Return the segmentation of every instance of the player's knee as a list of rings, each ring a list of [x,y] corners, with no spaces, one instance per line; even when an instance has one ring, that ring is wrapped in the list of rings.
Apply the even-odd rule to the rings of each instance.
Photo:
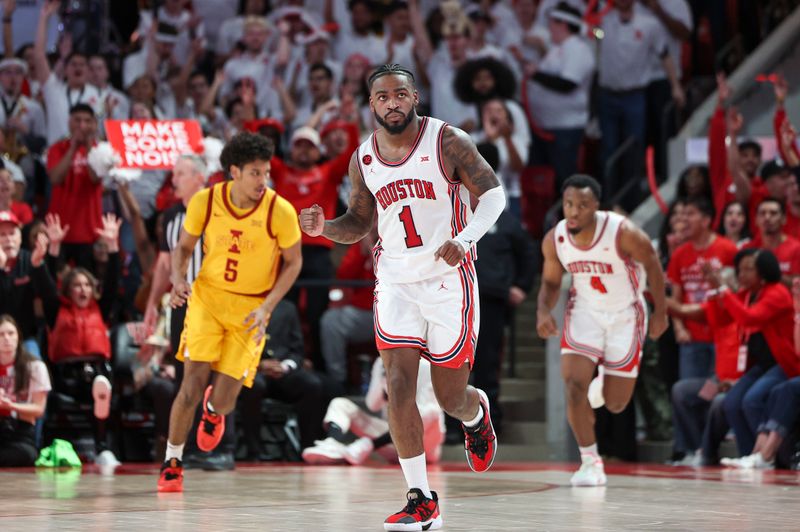
[[[205,389],[205,384],[196,379],[185,378],[182,384],[175,401],[180,401],[181,405],[187,408],[194,408],[202,399]]]
[[[416,380],[411,378],[407,375],[400,371],[395,370],[387,374],[387,392],[389,404],[400,405],[415,401]]]
[[[467,403],[466,399],[466,395],[451,396],[438,397],[441,408],[448,414],[454,417],[458,417],[457,415],[463,410]]]
[[[627,402],[613,399],[610,400],[606,398],[605,401],[605,406],[607,410],[614,414],[618,414],[622,412],[627,407]]]
[[[565,378],[565,386],[568,403],[578,403],[587,399],[588,389],[588,383],[581,379],[570,377]]]

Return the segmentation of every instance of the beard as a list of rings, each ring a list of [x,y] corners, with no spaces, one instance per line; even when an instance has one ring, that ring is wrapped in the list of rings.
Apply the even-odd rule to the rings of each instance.
[[[572,235],[574,236],[580,233],[583,229],[582,227],[575,227],[573,228],[567,227],[567,231]]]
[[[379,116],[377,112],[374,112],[375,118],[379,125],[390,134],[395,135],[401,134],[416,117],[416,112],[414,108],[406,115],[399,111],[395,111],[388,114],[399,114],[405,117],[403,121],[394,125],[390,124],[385,120]]]

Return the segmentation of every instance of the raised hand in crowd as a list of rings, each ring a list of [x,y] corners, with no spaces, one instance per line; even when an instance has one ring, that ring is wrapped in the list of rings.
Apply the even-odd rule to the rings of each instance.
[[[720,106],[724,106],[729,100],[731,95],[731,88],[728,83],[727,78],[724,72],[720,72],[716,74],[717,92],[718,101]]]
[[[60,253],[60,248],[63,241],[70,228],[70,225],[62,226],[59,214],[55,213],[48,213],[45,218],[45,233],[49,242],[49,247],[48,251],[51,256],[59,257]]]
[[[102,216],[102,228],[95,229],[95,232],[99,238],[107,245],[109,253],[117,253],[119,250],[118,238],[120,228],[122,224],[122,219],[111,213],[108,213]]]
[[[773,88],[776,100],[779,106],[783,105],[784,102],[788,93],[789,86],[787,81],[784,76],[779,74],[773,84]]]
[[[36,236],[34,247],[31,254],[31,264],[34,268],[38,268],[42,263],[48,251],[48,236],[43,232],[39,232]]]

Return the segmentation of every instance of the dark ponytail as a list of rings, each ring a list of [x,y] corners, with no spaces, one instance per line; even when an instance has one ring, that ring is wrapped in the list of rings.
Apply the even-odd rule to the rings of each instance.
[[[23,348],[21,332],[15,320],[9,314],[2,314],[0,317],[0,326],[4,323],[9,323],[17,329],[18,339],[18,343],[15,354],[14,363],[15,383],[14,392],[17,397],[26,390],[30,379],[30,363],[37,359]]]

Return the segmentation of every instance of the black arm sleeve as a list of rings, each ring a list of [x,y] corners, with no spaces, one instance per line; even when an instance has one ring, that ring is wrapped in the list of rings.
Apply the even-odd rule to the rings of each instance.
[[[46,262],[37,268],[31,268],[31,277],[35,293],[41,298],[46,321],[50,330],[54,327],[60,306],[60,302],[57,287],[55,281],[49,272]]]
[[[101,313],[108,326],[113,306],[118,294],[117,294],[120,271],[120,264],[119,253],[109,253],[108,257],[108,261],[104,278],[101,296],[99,303]]]
[[[298,368],[302,367],[304,352],[304,342],[301,324],[298,312],[293,303],[283,299],[276,307],[270,319],[267,329],[268,338],[265,351],[270,356],[280,361],[289,359],[295,362]]]
[[[512,251],[515,263],[514,274],[512,285],[520,288],[527,293],[533,288],[534,279],[537,268],[535,264],[536,260],[536,248],[529,234],[517,223],[511,234],[512,244]]]
[[[538,72],[536,72],[531,79],[549,89],[561,93],[568,93],[574,91],[578,86],[575,82],[555,75]]]

